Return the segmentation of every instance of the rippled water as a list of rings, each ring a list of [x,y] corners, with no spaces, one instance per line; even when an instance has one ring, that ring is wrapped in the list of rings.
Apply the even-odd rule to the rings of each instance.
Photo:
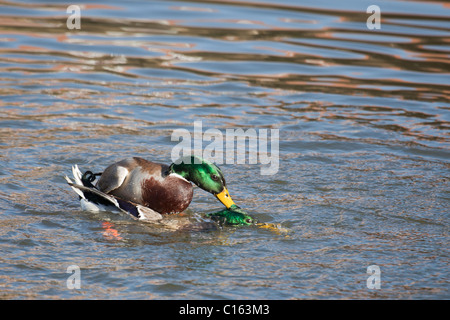
[[[359,298],[408,299],[449,299],[449,177],[450,7],[446,1],[250,1],[93,1],[81,3],[81,30],[68,30],[66,8],[71,4],[58,1],[0,1],[0,297],[4,299],[323,299]],[[176,129],[193,130],[194,121],[202,121],[203,130],[214,128],[226,133],[226,129],[279,129],[279,172],[275,175],[260,175],[260,164],[228,164],[222,166],[233,199],[260,221],[278,225],[278,230],[255,227],[227,228],[206,232],[168,231],[115,214],[83,212],[63,178],[73,164],[99,171],[114,161],[133,155],[168,163],[174,145],[170,135]],[[187,215],[200,215],[222,207],[214,197],[197,188]],[[381,8],[381,29],[368,30],[366,8],[374,3]],[[67,289],[68,266],[77,265],[81,273],[81,289]],[[379,265],[381,289],[367,289],[367,267]]]

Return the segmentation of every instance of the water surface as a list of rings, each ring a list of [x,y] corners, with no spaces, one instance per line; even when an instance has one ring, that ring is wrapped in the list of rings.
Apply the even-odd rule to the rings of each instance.
[[[69,30],[66,25],[68,4],[60,1],[0,1],[0,298],[7,299],[449,299],[449,176],[450,8],[445,1],[243,1],[86,1],[81,3],[81,30]],[[279,172],[275,175],[260,175],[261,164],[223,164],[223,169],[232,198],[258,220],[279,226],[279,231],[254,226],[202,232],[171,231],[135,221],[120,214],[81,212],[76,196],[62,179],[75,163],[85,170],[100,171],[112,162],[134,155],[169,164],[172,147],[171,134],[177,129],[193,130],[194,121],[202,121],[203,129],[279,129]],[[222,208],[215,198],[196,187],[187,215],[196,216]],[[381,30],[368,30],[366,7],[376,3],[381,9]],[[371,264],[381,267],[381,289],[368,289],[366,270]],[[66,268],[72,265],[81,267],[81,289],[68,289]]]

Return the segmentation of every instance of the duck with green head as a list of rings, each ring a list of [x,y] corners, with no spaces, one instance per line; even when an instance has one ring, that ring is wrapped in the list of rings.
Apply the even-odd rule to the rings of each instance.
[[[82,205],[85,209],[97,208],[101,205],[112,205],[139,218],[148,217],[150,211],[154,216],[179,213],[188,207],[193,197],[193,188],[191,182],[200,188],[214,195],[226,208],[216,214],[210,214],[211,217],[224,221],[228,224],[252,224],[254,220],[237,206],[236,206],[228,192],[223,174],[218,166],[204,159],[194,156],[187,156],[179,159],[170,165],[160,164],[137,157],[125,159],[108,166],[101,174],[95,186],[91,183],[96,179],[91,172],[81,173],[76,165],[73,169],[75,184],[66,177],[66,179],[80,197]]]

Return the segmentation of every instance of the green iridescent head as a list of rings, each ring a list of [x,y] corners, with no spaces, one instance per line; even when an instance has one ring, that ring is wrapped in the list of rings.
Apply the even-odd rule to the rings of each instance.
[[[170,165],[170,172],[176,173],[195,184],[202,189],[216,196],[218,200],[228,208],[235,204],[234,203],[230,196],[226,187],[225,179],[219,167],[211,162],[196,156],[186,156],[179,159]]]
[[[213,213],[206,214],[210,219],[217,221],[222,224],[227,225],[234,225],[238,226],[243,225],[251,225],[256,223],[256,220],[249,215],[243,210],[239,207],[234,204],[228,209],[226,209]]]

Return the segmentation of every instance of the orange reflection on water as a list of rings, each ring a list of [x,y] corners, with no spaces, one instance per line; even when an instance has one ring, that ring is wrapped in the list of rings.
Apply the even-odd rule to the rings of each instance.
[[[123,240],[123,239],[118,231],[119,230],[114,229],[114,224],[104,221],[106,222],[102,222],[102,227],[105,231],[104,230],[103,235],[106,239],[111,240]]]

